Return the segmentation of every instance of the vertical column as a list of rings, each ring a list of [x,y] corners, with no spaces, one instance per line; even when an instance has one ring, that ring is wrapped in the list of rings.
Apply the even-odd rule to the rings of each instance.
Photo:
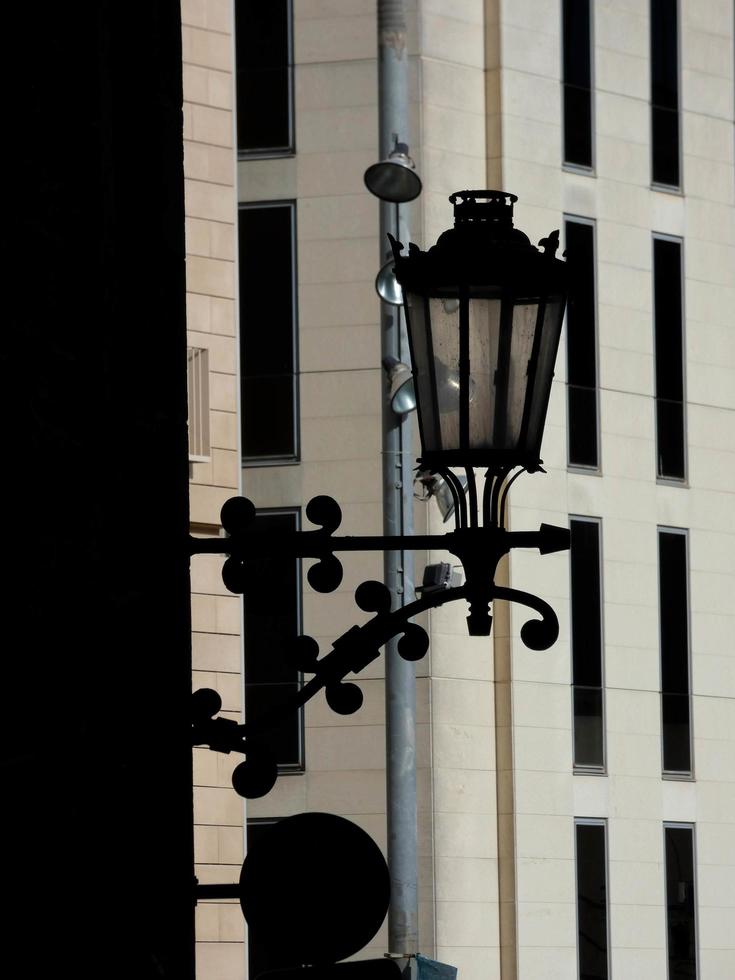
[[[391,905],[389,913],[389,947],[391,952],[409,955],[418,950],[417,820],[416,801],[415,673],[413,664],[399,657],[395,638],[386,645],[386,715],[388,858],[391,880]],[[405,14],[402,0],[378,0],[378,53],[380,157],[386,159],[396,140],[408,143],[407,51]],[[383,394],[383,474],[384,534],[389,535],[411,533],[412,513],[410,453],[410,422],[391,411],[387,388]],[[385,552],[384,576],[393,598],[394,608],[412,600],[412,553],[405,552]],[[406,345],[402,340],[399,308],[381,303],[381,355],[407,360]],[[407,235],[408,230],[395,204],[381,201],[380,224],[381,265],[389,257],[387,233]]]

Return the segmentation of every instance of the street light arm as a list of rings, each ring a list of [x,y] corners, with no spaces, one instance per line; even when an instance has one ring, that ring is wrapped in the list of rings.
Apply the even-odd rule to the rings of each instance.
[[[442,535],[333,536],[341,521],[341,509],[333,497],[317,496],[306,507],[306,516],[320,527],[316,530],[300,530],[277,534],[259,534],[253,528],[257,512],[251,501],[243,497],[230,498],[222,508],[222,523],[228,537],[212,539],[189,537],[189,553],[224,553],[228,555],[222,570],[223,581],[228,589],[237,594],[246,594],[259,579],[258,570],[252,566],[265,555],[298,558],[314,558],[318,560],[307,572],[308,583],[318,592],[333,592],[342,581],[343,567],[335,552],[369,551],[400,551],[410,547],[416,550],[443,549],[459,558],[465,573],[470,612],[467,620],[470,635],[489,635],[491,626],[489,611],[496,567],[500,559],[514,547],[536,548],[543,554],[569,549],[569,529],[542,524],[538,531],[510,532],[496,522],[497,500],[491,510],[491,523],[481,526],[476,523],[477,507],[471,508],[475,518],[471,526],[459,522],[454,530]]]
[[[352,714],[362,705],[362,693],[356,685],[343,682],[348,673],[359,673],[379,656],[381,647],[392,637],[402,634],[398,647],[400,655],[407,660],[421,660],[428,648],[428,637],[423,627],[408,620],[424,611],[467,596],[466,585],[425,594],[408,605],[389,612],[390,596],[385,586],[378,581],[367,581],[357,588],[355,596],[359,608],[377,614],[363,626],[353,626],[332,643],[332,651],[318,660],[318,643],[310,636],[296,636],[289,660],[301,671],[315,674],[300,690],[252,722],[239,725],[230,719],[213,717],[221,708],[221,701],[216,693],[207,689],[195,692],[192,745],[209,745],[214,751],[231,752],[247,752],[246,740],[267,734],[281,721],[304,705],[324,688],[331,709],[341,714]]]

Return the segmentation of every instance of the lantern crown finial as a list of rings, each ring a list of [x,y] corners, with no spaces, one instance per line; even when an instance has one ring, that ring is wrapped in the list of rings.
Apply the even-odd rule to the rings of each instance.
[[[454,208],[455,226],[468,223],[488,222],[512,228],[513,224],[513,205],[518,199],[516,195],[496,190],[466,190],[453,193],[448,199]]]

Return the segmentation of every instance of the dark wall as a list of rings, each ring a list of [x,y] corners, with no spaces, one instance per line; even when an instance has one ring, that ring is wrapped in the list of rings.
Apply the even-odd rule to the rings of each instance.
[[[190,674],[188,563],[183,549],[188,521],[185,372],[184,237],[180,23],[178,4],[167,0],[13,4],[3,14],[5,81],[5,199],[0,219],[7,281],[3,305],[4,475],[4,611],[0,718],[2,945],[0,959],[6,976],[187,977],[192,972],[192,815],[191,754],[187,739]]]

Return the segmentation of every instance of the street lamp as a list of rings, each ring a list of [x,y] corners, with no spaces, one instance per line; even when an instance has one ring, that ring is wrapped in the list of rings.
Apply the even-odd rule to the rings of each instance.
[[[456,226],[445,232],[427,253],[410,244],[408,255],[402,255],[403,246],[392,237],[396,277],[403,291],[415,386],[424,466],[437,468],[486,466],[493,471],[505,466],[521,466],[530,473],[540,468],[540,446],[564,311],[566,288],[566,264],[554,257],[558,242],[558,232],[543,240],[543,252],[532,245],[526,235],[512,226],[514,195],[496,191],[460,191],[451,196]]]
[[[242,796],[263,796],[276,780],[276,765],[266,757],[262,739],[253,741],[324,688],[328,704],[335,712],[349,714],[361,707],[362,692],[344,678],[360,671],[379,656],[383,644],[398,636],[398,653],[406,660],[419,660],[428,650],[428,635],[412,618],[421,611],[463,598],[469,603],[468,628],[470,635],[488,636],[491,628],[490,604],[496,599],[523,603],[542,615],[523,624],[520,637],[530,649],[547,650],[558,638],[558,618],[542,598],[494,583],[498,561],[514,547],[538,548],[541,555],[569,548],[569,530],[542,524],[538,531],[507,531],[504,524],[508,488],[521,473],[541,470],[540,447],[567,293],[565,263],[555,257],[559,232],[553,232],[536,247],[512,223],[514,195],[488,190],[453,193],[455,224],[425,253],[411,243],[406,256],[400,243],[392,239],[396,277],[402,288],[407,318],[422,447],[421,471],[443,478],[453,499],[455,528],[444,535],[334,536],[342,518],[338,503],[329,496],[316,497],[306,506],[306,516],[318,529],[265,535],[256,531],[254,505],[243,496],[228,500],[221,511],[226,538],[190,538],[190,553],[228,553],[222,574],[228,590],[243,594],[258,577],[258,563],[263,554],[316,559],[306,576],[317,592],[335,591],[343,576],[337,551],[445,549],[460,559],[466,580],[463,585],[424,592],[419,599],[392,610],[390,591],[380,582],[363,582],[354,593],[357,606],[374,617],[335,640],[331,651],[320,658],[318,643],[309,636],[296,637],[290,654],[295,668],[314,676],[285,703],[245,726],[217,716],[221,702],[215,692],[199,691],[195,697],[193,740],[217,750],[244,752],[248,758],[234,770],[233,785]],[[481,506],[474,472],[477,465],[486,469]],[[453,470],[464,467],[464,480]]]
[[[383,201],[397,204],[410,202],[419,196],[423,184],[415,169],[415,164],[409,154],[408,144],[398,141],[397,135],[393,134],[394,146],[387,158],[370,166],[364,174],[364,181],[368,190]]]
[[[406,364],[391,356],[386,356],[382,362],[388,377],[389,391],[389,400],[392,411],[397,415],[405,415],[416,410],[416,401],[412,374],[410,369]]]
[[[542,554],[569,548],[569,530],[545,525],[533,533],[505,529],[505,508],[509,486],[520,473],[541,470],[540,447],[565,303],[565,264],[555,257],[559,233],[551,233],[538,250],[512,223],[514,196],[496,191],[461,191],[451,196],[456,223],[425,253],[411,243],[406,256],[400,243],[391,236],[395,282],[393,300],[405,306],[413,371],[394,357],[384,358],[393,410],[403,415],[417,407],[422,447],[418,480],[439,499],[445,516],[454,515],[455,529],[443,535],[388,535],[380,537],[335,537],[342,511],[331,496],[315,496],[306,507],[306,516],[318,529],[273,535],[258,534],[253,503],[243,497],[230,498],[222,508],[223,539],[189,538],[189,554],[227,552],[222,578],[229,591],[244,594],[259,577],[258,563],[264,554],[317,559],[306,574],[311,587],[320,592],[334,591],[342,580],[342,565],[334,552],[442,548],[460,558],[466,581],[460,586],[448,562],[429,569],[419,598],[393,610],[391,592],[382,582],[364,582],[355,590],[355,603],[372,618],[341,635],[323,657],[313,637],[297,636],[288,654],[295,669],[314,676],[280,705],[245,725],[219,715],[223,703],[216,692],[202,688],[193,695],[192,744],[246,755],[231,775],[235,791],[247,798],[261,797],[271,790],[279,771],[263,736],[323,689],[331,710],[350,715],[362,706],[362,690],[345,678],[363,670],[391,640],[404,661],[419,660],[430,644],[425,630],[411,619],[418,613],[461,598],[469,603],[468,627],[470,635],[487,636],[491,628],[490,604],[496,599],[521,602],[542,615],[523,624],[520,639],[533,650],[548,649],[558,637],[558,620],[552,608],[539,597],[494,583],[498,561],[514,547],[537,547]],[[304,814],[275,824],[268,850],[248,856],[239,885],[196,885],[195,897],[240,898],[250,925],[265,925],[286,966],[292,960],[299,968],[279,974],[280,980],[336,978],[330,962],[356,951],[376,930],[387,908],[388,868],[377,850],[362,869],[345,859],[335,835],[344,837],[351,855],[362,832],[349,822],[324,814]],[[340,975],[352,970],[355,980],[398,980],[400,972],[392,960],[339,965]],[[289,872],[295,883],[294,928],[282,929],[282,879]],[[398,173],[398,195],[411,169],[402,161],[372,175],[386,194],[393,176]],[[342,916],[348,878],[361,896],[373,895],[362,910]],[[313,851],[314,833],[321,834],[330,863],[303,864],[303,855]],[[478,500],[475,466],[486,468],[481,509]],[[324,884],[321,896],[305,886],[311,879]],[[364,887],[368,870],[374,877],[374,888]],[[353,920],[359,928],[353,935],[343,935]],[[313,922],[302,910],[317,908]],[[318,964],[306,973],[300,964]],[[453,471],[463,466],[464,478]]]

